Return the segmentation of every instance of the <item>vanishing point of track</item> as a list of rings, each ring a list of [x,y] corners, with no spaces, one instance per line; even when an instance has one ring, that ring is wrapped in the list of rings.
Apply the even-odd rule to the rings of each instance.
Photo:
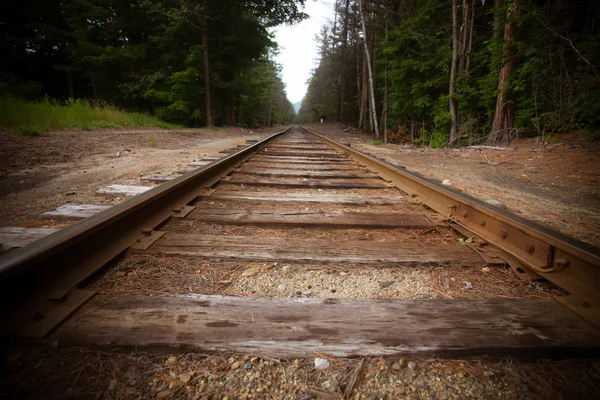
[[[205,351],[234,351],[280,358],[325,354],[333,356],[486,356],[569,357],[597,355],[600,348],[600,290],[600,250],[535,224],[415,174],[393,166],[303,128],[294,127],[275,134],[24,247],[0,256],[2,335],[13,341],[50,340],[69,346],[139,348],[195,349]],[[272,268],[327,268],[346,273],[352,269],[405,268],[499,268],[507,264],[524,280],[546,279],[564,291],[564,296],[541,298],[386,299],[342,299],[331,288],[332,298],[316,298],[301,287],[289,297],[226,296],[191,287],[186,295],[177,287],[176,278],[154,277],[165,284],[164,295],[152,296],[131,292],[115,297],[97,293],[104,276],[114,276],[113,267],[132,257],[146,257],[167,266],[172,260],[188,260],[201,275],[204,261],[230,269],[231,262],[251,265],[244,277],[258,279]],[[226,288],[230,280],[213,283]],[[385,231],[386,241],[377,239]],[[459,237],[474,239],[458,242]]]

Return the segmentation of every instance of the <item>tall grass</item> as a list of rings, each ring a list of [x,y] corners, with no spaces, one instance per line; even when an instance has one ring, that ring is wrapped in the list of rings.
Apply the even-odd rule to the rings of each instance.
[[[138,127],[157,127],[169,129],[180,128],[179,126],[167,123],[147,114],[126,112],[120,110],[112,106],[104,104],[93,104],[86,100],[70,100],[63,104],[49,99],[34,102],[10,97],[0,97],[0,128],[7,128],[16,134],[38,135],[46,132],[64,129],[78,129],[89,130],[103,128]]]

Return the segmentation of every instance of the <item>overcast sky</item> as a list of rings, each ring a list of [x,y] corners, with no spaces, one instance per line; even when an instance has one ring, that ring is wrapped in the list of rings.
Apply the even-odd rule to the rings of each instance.
[[[312,0],[306,0],[304,11],[309,15],[309,19],[295,25],[278,27],[275,32],[275,39],[279,45],[280,53],[275,60],[283,66],[282,79],[286,86],[287,95],[292,104],[301,101],[307,89],[306,81],[309,79],[311,70],[317,66],[317,44],[314,40],[315,36],[326,22],[333,18],[333,0],[323,0],[316,2]]]

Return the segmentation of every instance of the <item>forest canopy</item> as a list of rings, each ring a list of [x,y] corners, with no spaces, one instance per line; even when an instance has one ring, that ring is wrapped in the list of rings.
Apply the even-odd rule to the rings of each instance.
[[[272,60],[277,48],[268,29],[281,24],[293,24],[308,17],[301,9],[303,1],[285,0],[241,1],[223,0],[24,0],[4,2],[0,6],[0,95],[32,100],[82,98],[108,103],[127,110],[150,112],[165,121],[191,126],[234,125],[255,127],[292,122],[295,112],[286,96],[280,76],[280,66]]]
[[[590,0],[335,0],[335,18],[319,33],[320,62],[309,81],[309,87],[299,112],[299,121],[337,121],[392,139],[416,142],[439,147],[486,141],[508,141],[520,136],[584,130],[598,137],[600,130],[600,22],[600,1]]]

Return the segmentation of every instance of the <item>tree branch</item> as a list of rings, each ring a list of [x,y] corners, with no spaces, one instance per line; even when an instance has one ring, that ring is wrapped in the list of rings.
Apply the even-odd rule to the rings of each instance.
[[[582,60],[591,67],[597,79],[600,81],[600,74],[594,65],[584,56],[582,54],[576,47],[571,39],[563,35],[559,32],[552,28],[549,24],[545,23],[542,19],[532,12],[520,4],[521,8],[528,12],[536,18],[544,27],[557,36],[562,39],[566,41],[569,45],[576,53],[579,57]]]

